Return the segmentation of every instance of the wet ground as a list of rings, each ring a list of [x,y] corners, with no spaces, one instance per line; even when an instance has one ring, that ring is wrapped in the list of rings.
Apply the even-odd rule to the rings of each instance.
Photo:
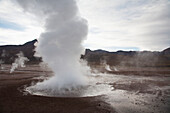
[[[3,65],[4,69],[0,69],[0,113],[47,113],[47,112],[54,113],[90,113],[137,113],[169,113],[170,111],[170,68],[119,68],[114,71],[112,67],[109,71],[105,70],[104,73],[97,72],[88,77],[89,79],[89,86],[84,93],[84,94],[78,97],[57,97],[54,95],[47,94],[46,96],[35,95],[32,95],[28,92],[24,90],[33,85],[39,81],[42,81],[52,75],[52,71],[45,71],[37,65],[30,65],[25,68],[21,68],[17,70],[11,74],[9,73],[10,65]]]
[[[130,75],[126,76],[124,75],[104,74],[102,78],[104,82],[110,84],[113,88],[113,90],[105,95],[104,97],[103,95],[103,100],[108,103],[109,103],[115,108],[118,113],[169,113],[170,111],[170,78],[168,77],[157,77],[159,76],[151,77]]]
[[[21,69],[16,70],[14,73],[10,74],[9,72],[10,66],[8,65],[3,65],[4,69],[0,71],[0,113],[115,113],[114,109],[107,103],[101,100],[100,97],[90,97],[78,98],[74,98],[68,97],[70,98],[58,97],[47,97],[43,96],[31,95],[24,91],[25,88],[39,81],[40,78],[44,78],[41,76],[51,76],[51,72],[47,71],[43,71],[39,66],[35,65],[31,65]]]

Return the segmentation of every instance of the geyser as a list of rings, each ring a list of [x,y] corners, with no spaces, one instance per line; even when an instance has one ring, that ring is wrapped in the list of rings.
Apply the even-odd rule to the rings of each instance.
[[[86,84],[86,78],[84,75],[84,69],[81,64],[79,58],[80,60],[80,55],[83,51],[82,43],[85,38],[86,38],[88,31],[87,21],[79,16],[78,9],[77,5],[75,0],[17,0],[19,4],[24,10],[25,11],[33,14],[44,20],[45,24],[44,25],[44,31],[40,36],[38,40],[39,41],[36,50],[37,53],[42,56],[44,62],[48,63],[48,66],[51,68],[55,75],[51,78],[50,79],[43,82],[39,83],[31,87],[40,90],[46,90],[57,91],[66,90],[68,91],[74,88],[76,89],[77,88],[82,86]]]

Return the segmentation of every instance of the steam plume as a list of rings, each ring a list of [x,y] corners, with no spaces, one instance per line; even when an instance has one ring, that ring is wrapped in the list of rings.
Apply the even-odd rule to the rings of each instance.
[[[21,52],[17,54],[17,57],[19,58],[16,58],[14,63],[12,63],[12,66],[10,70],[10,73],[14,72],[16,68],[21,67],[25,67],[25,62],[29,61],[30,60],[26,57],[23,56],[25,55]]]
[[[87,22],[87,21],[79,16],[78,12],[78,8],[75,0],[18,0],[18,3],[22,6],[25,11],[32,13],[45,20],[45,30],[40,36],[38,45],[36,49],[36,52],[42,56],[44,62],[48,63],[48,65],[53,71],[55,75],[54,77],[42,83],[39,83],[39,85],[43,85],[49,88],[55,89],[54,88],[60,89],[64,88],[69,89],[85,83],[84,79],[85,79],[79,59],[80,59],[80,55],[82,52],[83,48],[81,43],[86,37],[88,31]]]

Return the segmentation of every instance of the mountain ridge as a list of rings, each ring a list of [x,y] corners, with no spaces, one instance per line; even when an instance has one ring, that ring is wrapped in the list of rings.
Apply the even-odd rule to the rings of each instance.
[[[81,59],[83,59],[87,61],[89,65],[100,65],[104,62],[109,65],[114,66],[156,66],[161,66],[170,67],[170,47],[168,48],[167,48],[162,51],[125,51],[121,50],[114,52],[112,52],[100,49],[92,51],[93,50],[87,49],[85,50],[85,54],[83,55],[81,55]],[[39,42],[35,39],[36,40],[29,41],[22,45],[6,45],[0,46],[0,60],[4,61],[4,63],[9,64],[11,64],[15,59],[17,56],[15,55],[21,51],[22,51],[26,57],[30,60],[28,63],[39,63],[41,62],[41,58],[40,57],[36,57],[34,56],[35,50],[34,52],[35,47],[35,43]]]

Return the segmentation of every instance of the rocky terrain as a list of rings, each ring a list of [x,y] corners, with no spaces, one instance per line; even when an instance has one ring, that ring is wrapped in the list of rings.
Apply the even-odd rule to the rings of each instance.
[[[36,44],[37,40],[33,40],[22,45],[12,45],[0,46],[0,109],[0,113],[48,113],[46,112],[55,113],[122,113],[169,113],[170,111],[170,47],[162,51],[153,52],[149,51],[124,51],[110,52],[102,50],[97,50],[93,51],[86,49],[85,55],[81,55],[81,59],[86,60],[88,65],[91,67],[91,71],[90,76],[88,76],[90,83],[90,90],[85,94],[91,96],[77,97],[61,97],[37,95],[30,92],[26,91],[26,88],[53,76],[53,72],[50,71],[47,67],[43,67],[40,62],[42,62],[41,58],[34,56],[35,42]],[[10,71],[12,64],[20,51],[24,52],[24,56],[28,58],[30,62],[27,62],[26,67],[19,67],[11,74]]]
[[[80,56],[82,57],[82,58],[87,60],[90,65],[99,65],[103,63],[105,63],[111,66],[121,66],[142,67],[170,67],[170,48],[168,48],[160,52],[158,51],[150,52],[152,51],[124,51],[110,52],[102,50],[98,50],[92,51],[90,49],[86,49],[85,55]]]
[[[52,97],[40,96],[32,95],[27,92],[24,91],[26,87],[27,87],[39,81],[42,81],[41,77],[47,77],[51,76],[51,72],[49,71],[44,70],[38,65],[30,65],[25,68],[21,68],[16,70],[15,72],[11,74],[9,73],[10,67],[10,65],[3,65],[4,69],[0,69],[0,113],[115,113],[114,109],[108,104],[107,103],[102,101],[97,97],[92,97],[76,98],[72,97],[66,98],[60,98]]]
[[[0,46],[0,60],[2,60],[5,64],[9,64],[13,63],[16,57],[17,57],[16,53],[17,55],[20,51],[23,52],[24,56],[28,58],[30,61],[27,63],[38,63],[42,60],[40,59],[42,58],[34,57],[35,50],[34,52],[35,46],[34,44],[38,41],[37,40],[33,40],[33,41],[28,42],[22,45],[8,45]]]
[[[164,50],[159,52],[160,51],[124,51],[110,52],[103,50],[97,50],[93,51],[89,49],[86,49],[84,55],[81,55],[81,58],[87,60],[89,65],[93,66],[94,65],[100,65],[104,63],[105,63],[111,66],[121,66],[130,67],[128,66],[135,67],[170,67],[170,48],[168,48]],[[22,45],[8,45],[0,46],[0,59],[6,64],[10,64],[15,61],[16,55],[16,54],[20,52],[21,51],[23,52],[25,57],[27,57],[30,61],[27,63],[34,63],[39,64],[37,63],[41,62],[41,58],[37,57],[34,56],[35,50],[34,52],[35,46],[34,44],[38,41],[37,40],[33,40]]]

